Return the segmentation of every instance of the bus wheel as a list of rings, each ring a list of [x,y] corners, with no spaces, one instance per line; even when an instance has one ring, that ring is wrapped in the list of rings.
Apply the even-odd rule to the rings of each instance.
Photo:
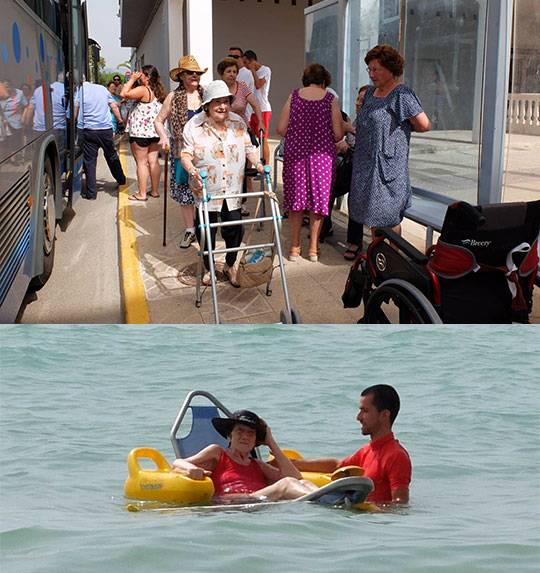
[[[51,275],[54,263],[56,221],[55,204],[55,189],[53,171],[50,160],[47,156],[45,159],[41,181],[42,191],[42,216],[43,238],[43,272],[39,275],[33,278],[30,285],[33,290],[37,290],[44,286]]]

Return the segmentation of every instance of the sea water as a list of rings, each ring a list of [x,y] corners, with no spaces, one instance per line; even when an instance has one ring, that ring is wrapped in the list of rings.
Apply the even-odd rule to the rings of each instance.
[[[538,571],[540,564],[540,347],[537,327],[522,326],[456,327],[276,326],[153,326],[18,326],[1,328],[0,452],[1,526],[1,571],[6,572],[69,572],[180,571],[184,572],[489,571]],[[266,419],[280,445],[297,449],[305,456],[346,456],[367,442],[356,419],[360,390],[379,381],[396,386],[403,404],[393,430],[412,457],[413,469],[410,506],[382,514],[360,513],[309,504],[285,504],[249,512],[188,510],[126,512],[123,487],[127,474],[126,456],[134,446],[156,447],[172,462],[173,454],[168,433],[186,394],[193,389],[209,390],[230,409],[250,408]]]

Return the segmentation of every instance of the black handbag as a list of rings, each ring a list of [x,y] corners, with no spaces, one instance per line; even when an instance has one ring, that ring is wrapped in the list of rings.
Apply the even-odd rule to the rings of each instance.
[[[338,166],[336,172],[336,178],[332,193],[332,197],[336,198],[344,195],[349,192],[351,184],[353,167],[353,156],[354,152],[352,150],[348,150],[340,164]]]
[[[362,301],[364,290],[366,287],[365,259],[360,253],[356,258],[350,269],[342,297],[344,308],[355,308],[359,307]]]

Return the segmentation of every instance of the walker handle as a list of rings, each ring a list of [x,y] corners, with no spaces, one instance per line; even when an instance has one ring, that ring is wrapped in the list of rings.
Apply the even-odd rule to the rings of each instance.
[[[208,174],[206,169],[202,169],[199,173],[200,177],[204,180],[205,180]]]

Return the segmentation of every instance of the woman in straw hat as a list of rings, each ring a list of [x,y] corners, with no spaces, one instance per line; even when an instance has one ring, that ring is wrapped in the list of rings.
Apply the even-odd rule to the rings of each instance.
[[[215,497],[230,499],[239,498],[253,498],[275,500],[297,498],[318,488],[313,484],[302,479],[300,473],[280,448],[266,423],[254,413],[247,410],[240,410],[233,413],[231,418],[213,418],[212,422],[216,430],[229,441],[229,446],[224,448],[216,444],[211,444],[193,456],[175,460],[172,467],[174,472],[182,473],[193,479],[199,480],[209,475],[214,483],[215,489]],[[274,462],[270,464],[251,457],[252,448],[265,444],[274,456]]]
[[[206,188],[214,200],[209,202],[210,220],[213,224],[221,217],[222,222],[241,221],[241,198],[233,197],[219,200],[220,194],[235,195],[242,192],[246,156],[256,167],[257,171],[263,173],[264,167],[250,139],[246,125],[240,116],[230,111],[234,97],[223,80],[212,81],[205,89],[203,96],[203,105],[204,113],[198,114],[189,121],[184,129],[184,143],[181,153],[182,165],[188,173],[194,189],[199,190],[202,185],[199,169],[207,169]],[[235,248],[240,246],[243,234],[242,225],[223,225],[221,232],[227,248]],[[237,252],[226,252],[226,263],[223,271],[233,286],[237,287],[235,263]],[[204,256],[204,261],[207,271],[203,278],[203,284],[211,284],[208,256]],[[216,228],[211,228],[212,247],[215,245]],[[197,224],[197,235],[200,242],[200,231]]]
[[[186,230],[183,238],[180,244],[180,248],[188,248],[195,239],[194,215],[195,211],[193,193],[188,184],[187,174],[180,165],[180,154],[183,143],[183,130],[185,125],[193,116],[202,111],[202,100],[203,90],[200,84],[200,78],[208,69],[201,69],[195,58],[191,54],[180,58],[177,68],[172,69],[169,74],[172,80],[179,83],[178,87],[168,95],[163,104],[162,108],[155,121],[155,128],[160,138],[159,143],[163,149],[171,147],[170,160],[170,192],[173,199],[180,203]],[[172,136],[170,142],[165,129],[165,121],[169,119]]]

